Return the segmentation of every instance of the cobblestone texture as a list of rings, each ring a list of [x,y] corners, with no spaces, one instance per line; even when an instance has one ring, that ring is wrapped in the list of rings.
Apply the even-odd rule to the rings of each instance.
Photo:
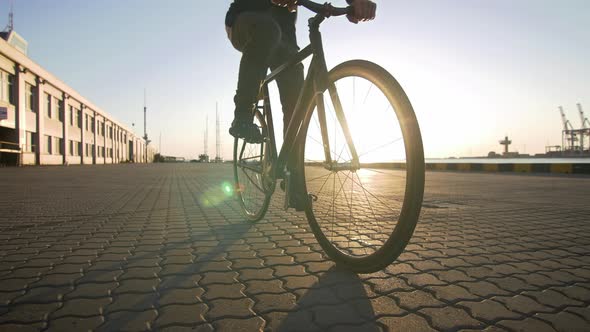
[[[259,330],[304,331],[590,331],[590,208],[586,202],[590,194],[590,177],[439,173],[428,173],[425,201],[421,219],[410,245],[394,264],[373,275],[357,275],[338,269],[322,252],[301,213],[283,211],[280,190],[265,220],[255,224],[243,222],[236,202],[223,194],[222,183],[232,181],[230,165],[132,165],[1,169],[2,197],[0,205],[0,331],[151,331],[254,331]]]

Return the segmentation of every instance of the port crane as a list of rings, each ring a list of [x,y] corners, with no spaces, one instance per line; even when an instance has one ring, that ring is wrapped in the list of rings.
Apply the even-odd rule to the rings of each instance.
[[[562,106],[559,106],[559,110],[561,115],[563,125],[562,138],[562,143],[566,142],[567,140],[569,144],[569,148],[566,150],[573,151],[575,150],[575,144],[578,140],[576,133],[571,123],[566,117],[565,113]]]
[[[581,103],[578,103],[577,106],[579,112],[581,123],[581,128],[579,132],[580,134],[580,147],[582,151],[585,151],[585,142],[586,138],[589,138],[589,142],[588,146],[590,149],[590,121],[585,117]]]

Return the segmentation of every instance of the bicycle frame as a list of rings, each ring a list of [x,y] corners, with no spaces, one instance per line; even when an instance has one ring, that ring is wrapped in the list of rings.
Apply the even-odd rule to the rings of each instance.
[[[334,83],[328,83],[328,72],[323,49],[322,39],[319,27],[326,17],[322,14],[318,14],[309,20],[310,36],[310,44],[299,52],[288,61],[271,72],[262,83],[262,90],[264,103],[263,112],[268,128],[268,133],[273,147],[271,160],[276,161],[270,164],[271,169],[270,173],[275,179],[279,176],[281,171],[285,169],[289,157],[294,150],[304,142],[304,133],[301,129],[307,127],[311,119],[313,108],[307,103],[315,98],[323,143],[326,162],[323,166],[330,170],[358,170],[360,166],[359,157],[350,134],[350,130],[342,109],[342,105]],[[277,156],[275,135],[270,102],[268,84],[276,80],[278,76],[286,70],[301,63],[311,55],[312,60],[295,108],[286,131],[282,148]],[[340,124],[352,157],[352,163],[336,163],[332,160],[326,120],[324,97],[323,93],[328,90],[335,109],[336,116]]]

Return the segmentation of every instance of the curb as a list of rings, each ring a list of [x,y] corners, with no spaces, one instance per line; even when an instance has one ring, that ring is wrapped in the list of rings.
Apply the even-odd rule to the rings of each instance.
[[[472,163],[426,163],[426,170],[437,171],[468,171],[491,172],[505,172],[528,173],[546,173],[569,174],[590,174],[590,163],[555,163],[551,164],[547,163],[539,164],[518,164],[510,163],[506,164]]]

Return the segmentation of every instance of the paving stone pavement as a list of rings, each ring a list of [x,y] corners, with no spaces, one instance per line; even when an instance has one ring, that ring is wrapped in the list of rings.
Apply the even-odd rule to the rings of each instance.
[[[255,224],[243,222],[236,201],[223,194],[222,183],[232,181],[230,165],[179,164],[175,165],[138,165],[47,167],[0,170],[0,331],[152,331],[254,331],[258,330],[301,331],[590,331],[590,177],[581,177],[429,172],[422,217],[410,244],[396,262],[379,273],[359,275],[338,269],[324,254],[309,229],[304,214],[279,209],[282,203],[279,192],[265,220]]]

